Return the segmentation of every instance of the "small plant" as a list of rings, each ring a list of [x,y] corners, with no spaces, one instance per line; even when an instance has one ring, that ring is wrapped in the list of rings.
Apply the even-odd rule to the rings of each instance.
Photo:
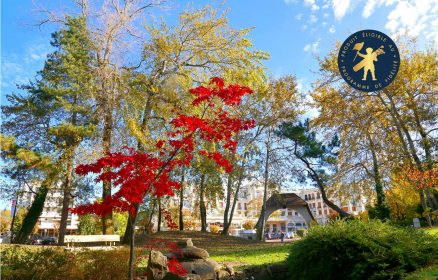
[[[220,231],[220,227],[217,225],[214,224],[210,225],[210,231],[211,233],[215,233],[215,234],[219,232]]]
[[[249,230],[254,229],[255,225],[254,221],[248,220],[246,220],[242,225],[242,226],[245,230]]]

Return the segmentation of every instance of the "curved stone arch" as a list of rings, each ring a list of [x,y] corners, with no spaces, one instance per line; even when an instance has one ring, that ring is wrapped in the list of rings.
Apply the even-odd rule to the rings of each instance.
[[[268,219],[272,213],[280,209],[284,209],[288,208],[293,209],[301,215],[304,219],[307,225],[310,226],[312,220],[315,221],[315,220],[308,206],[307,202],[300,197],[294,193],[282,193],[280,194],[273,194],[266,202],[265,224]],[[261,228],[262,221],[260,216],[256,226],[257,231],[260,232]]]

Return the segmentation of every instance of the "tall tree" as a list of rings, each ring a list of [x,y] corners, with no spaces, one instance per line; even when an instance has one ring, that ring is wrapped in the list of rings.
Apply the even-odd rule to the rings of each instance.
[[[335,137],[325,145],[317,140],[316,133],[311,131],[308,119],[306,122],[297,124],[289,123],[283,123],[279,129],[278,134],[286,140],[289,140],[292,144],[289,149],[292,155],[303,164],[308,176],[318,188],[324,203],[334,210],[342,217],[348,217],[351,215],[330,200],[327,194],[327,186],[330,181],[330,178],[336,170],[336,163],[338,152],[339,140]]]
[[[317,84],[317,88],[326,88],[339,93],[339,97],[346,102],[356,101],[361,102],[365,109],[373,113],[368,115],[364,114],[357,118],[365,117],[383,125],[376,126],[373,134],[381,136],[377,147],[382,146],[385,156],[380,157],[389,159],[380,167],[400,169],[409,166],[414,167],[421,172],[434,169],[433,163],[436,157],[436,145],[430,145],[436,141],[437,109],[437,77],[438,53],[436,49],[431,48],[419,51],[414,40],[408,39],[398,44],[401,52],[401,62],[399,71],[393,83],[381,91],[372,92],[368,94],[350,89],[340,82],[341,78],[337,69],[336,58],[337,51],[333,51],[320,61],[321,77]],[[423,208],[437,209],[436,193],[433,188],[429,187],[418,191]],[[327,106],[320,108],[324,111]],[[356,113],[350,112],[352,116]]]
[[[143,54],[144,63],[136,68],[130,68],[135,73],[130,76],[135,86],[131,87],[125,119],[129,126],[131,132],[138,140],[138,145],[146,149],[153,145],[151,139],[158,134],[165,135],[162,131],[165,124],[162,120],[175,115],[176,111],[171,110],[175,107],[182,111],[189,112],[194,109],[189,106],[191,97],[187,95],[187,90],[195,84],[206,84],[210,76],[222,76],[228,82],[247,84],[256,90],[264,84],[264,71],[261,61],[269,56],[264,52],[253,50],[251,42],[248,37],[250,29],[235,30],[229,26],[226,13],[221,14],[209,6],[198,10],[190,10],[182,12],[176,25],[170,27],[164,22],[157,26],[151,26],[147,28],[150,38],[145,43]],[[125,237],[123,242],[129,242]],[[129,224],[126,232],[129,232]]]

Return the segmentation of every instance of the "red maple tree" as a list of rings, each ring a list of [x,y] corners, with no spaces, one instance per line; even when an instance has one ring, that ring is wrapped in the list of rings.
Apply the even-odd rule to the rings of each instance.
[[[240,131],[254,127],[254,122],[230,116],[227,111],[229,107],[239,105],[243,96],[253,92],[250,88],[238,85],[231,85],[225,86],[223,79],[215,77],[211,81],[208,87],[200,86],[189,91],[195,97],[191,104],[199,109],[192,111],[200,113],[191,115],[181,114],[169,121],[169,129],[167,140],[156,140],[157,152],[143,152],[126,146],[122,152],[110,153],[91,164],[77,165],[76,174],[85,175],[92,173],[97,174],[96,182],[106,182],[111,181],[113,186],[118,189],[113,195],[102,200],[72,208],[70,212],[82,215],[91,213],[100,216],[104,216],[114,211],[129,211],[132,220],[135,221],[136,211],[136,206],[142,202],[146,194],[151,194],[159,197],[167,195],[172,196],[175,189],[179,189],[180,185],[172,176],[172,171],[183,166],[188,166],[195,155],[199,155],[214,161],[219,167],[224,168],[226,172],[231,172],[232,164],[225,158],[221,152],[210,152],[200,148],[206,146],[205,143],[215,144],[218,149],[223,151],[227,150],[233,153],[236,151],[237,142],[233,140],[233,136]],[[219,101],[223,102],[222,106],[216,106]]]

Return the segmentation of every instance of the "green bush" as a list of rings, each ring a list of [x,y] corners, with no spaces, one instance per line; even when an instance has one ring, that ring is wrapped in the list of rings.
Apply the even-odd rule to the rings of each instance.
[[[327,279],[400,279],[405,272],[410,272],[427,265],[438,258],[438,239],[413,228],[403,228],[395,227],[377,220],[363,221],[356,220],[348,221],[335,221],[328,225],[312,227],[307,238],[292,244],[290,253],[287,262],[294,279],[318,280]]]
[[[303,237],[305,236],[306,230],[304,229],[297,229],[296,233],[297,233],[298,236],[302,238]]]
[[[55,247],[44,247],[11,245],[1,245],[1,263],[2,261],[1,276],[2,280],[12,279],[17,280],[25,279],[46,280],[70,280],[88,279],[92,280],[115,279],[127,279],[129,251],[125,248],[121,249],[105,251],[99,250],[88,250],[73,252]]]

